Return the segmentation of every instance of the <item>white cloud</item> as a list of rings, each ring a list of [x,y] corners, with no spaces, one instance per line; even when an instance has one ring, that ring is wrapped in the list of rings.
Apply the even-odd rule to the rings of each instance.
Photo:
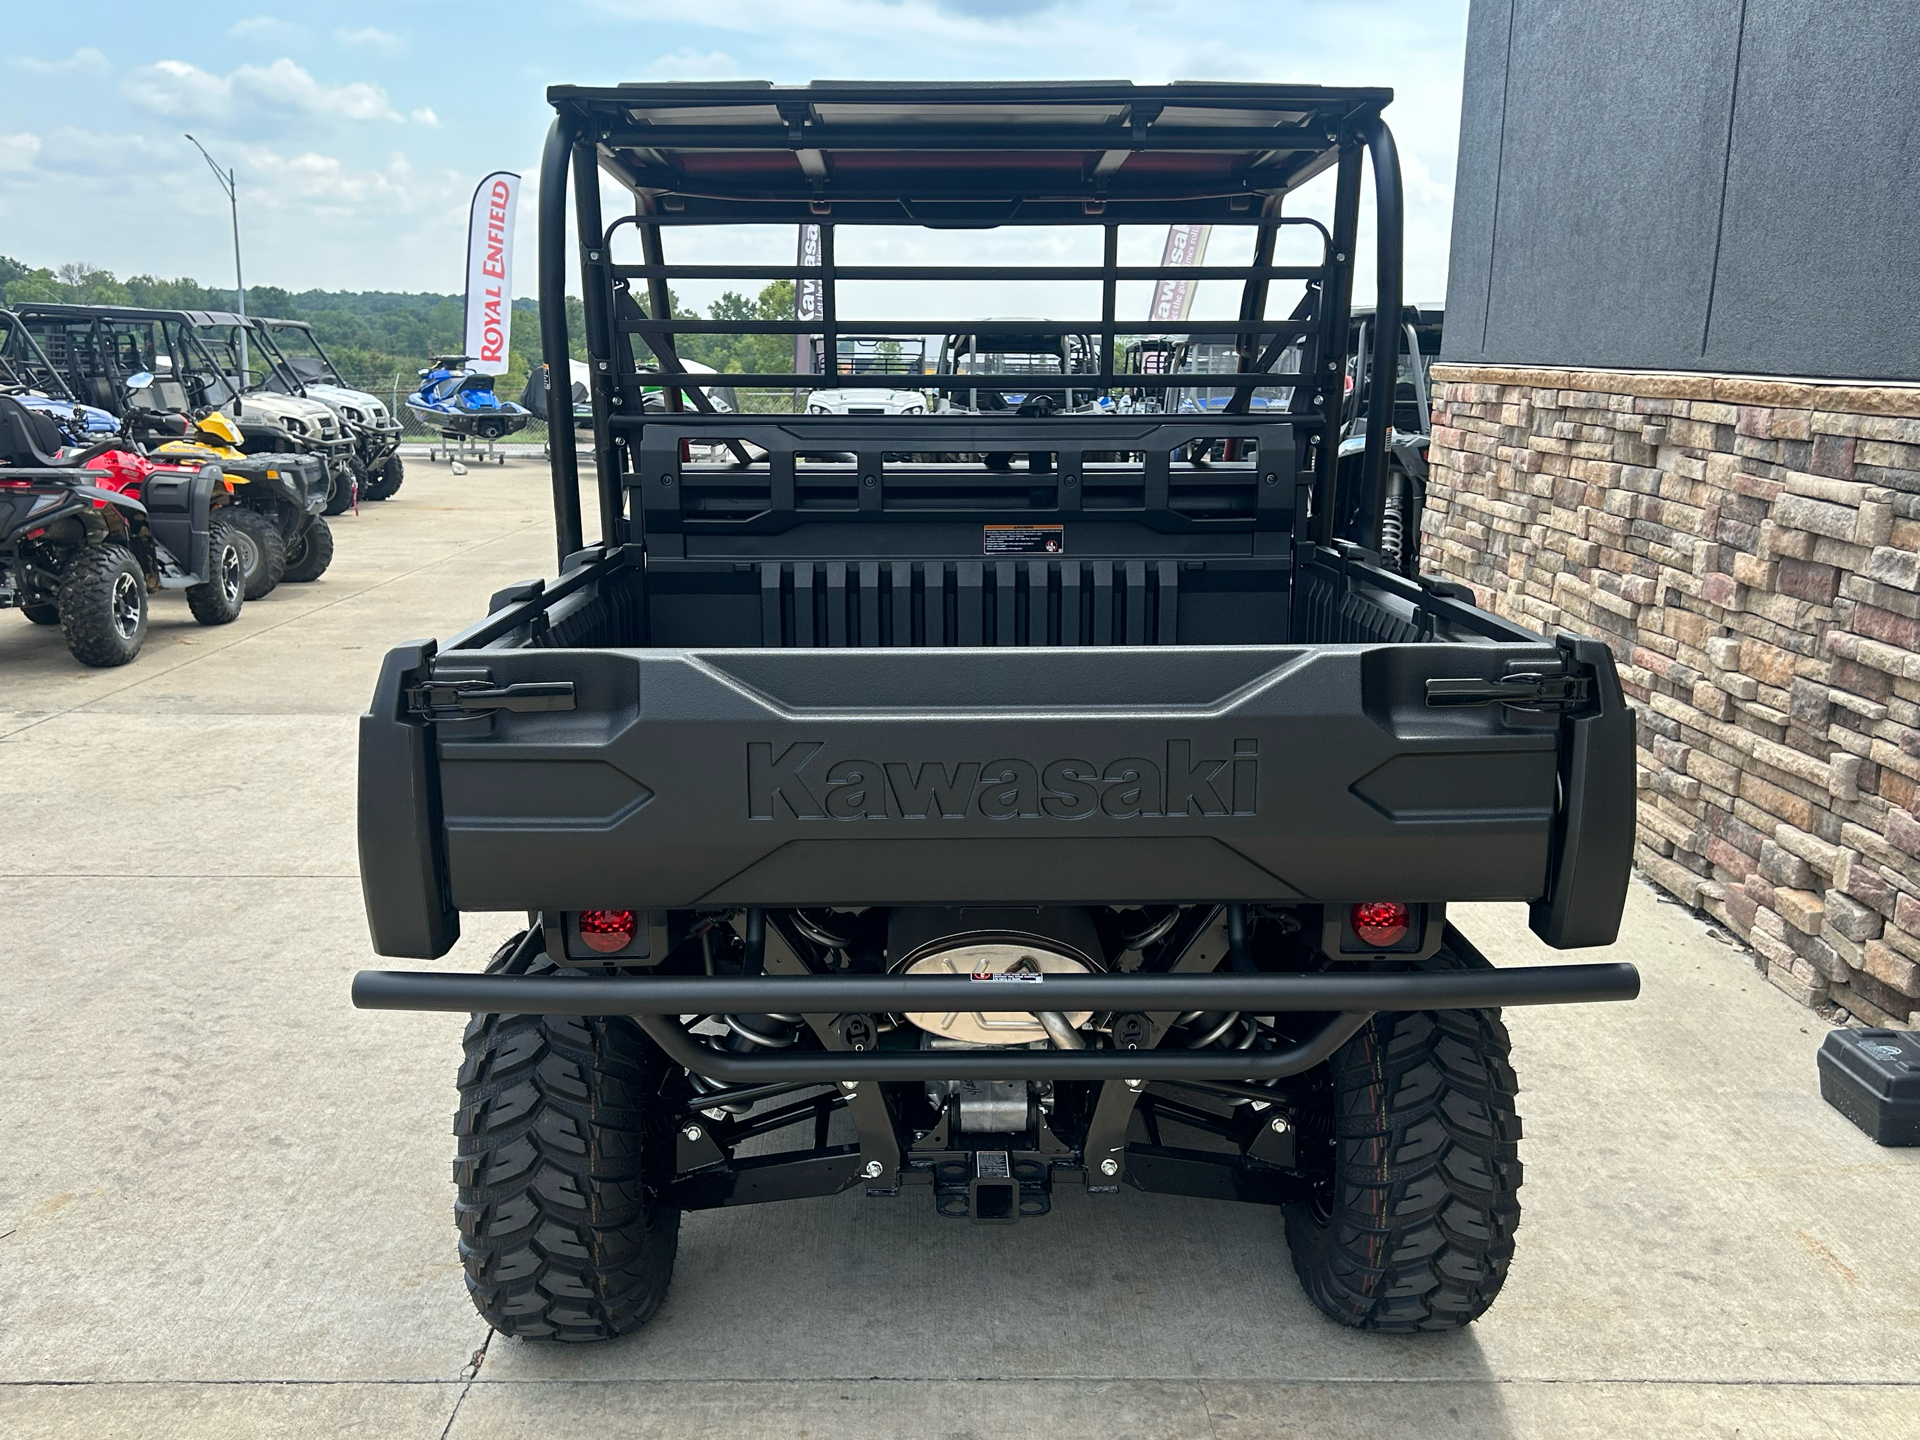
[[[364,81],[327,86],[291,60],[283,57],[266,66],[244,65],[222,78],[184,61],[167,59],[134,71],[124,87],[127,100],[138,108],[170,119],[265,120],[293,118],[310,120],[395,121],[402,119],[380,86]]]
[[[0,172],[31,170],[43,145],[40,137],[31,133],[22,132],[13,134],[0,133]]]
[[[100,74],[110,72],[111,64],[100,50],[90,47],[82,47],[63,59],[52,60],[27,56],[14,56],[8,61],[11,65],[39,74]]]
[[[313,151],[287,152],[268,145],[240,145],[238,149],[241,172],[273,177],[273,185],[253,188],[254,203],[269,208],[299,208],[304,204],[359,205],[378,200],[384,209],[395,206],[407,211],[434,204],[459,190],[457,175],[418,171],[401,151],[391,152],[384,164],[358,165],[336,156]]]
[[[142,134],[104,134],[66,126],[45,136],[37,161],[40,169],[58,174],[117,175],[133,171],[151,171],[157,164],[170,160],[183,168],[199,158],[184,142],[175,142],[176,146],[159,147]]]
[[[739,78],[742,73],[738,64],[730,55],[716,51],[701,54],[689,48],[656,58],[646,69],[644,78],[667,81],[721,80]]]
[[[437,114],[431,107],[421,107],[409,111],[409,118],[418,124],[432,128],[437,128],[441,123]]]
[[[196,118],[222,115],[230,108],[231,96],[228,83],[184,61],[164,60],[133,71],[123,87],[126,98],[136,107],[168,118]]]
[[[351,30],[342,28],[335,31],[335,38],[345,44],[385,50],[397,50],[402,44],[399,35],[371,26]]]
[[[275,44],[289,43],[304,38],[306,34],[304,28],[292,22],[271,15],[254,15],[235,22],[226,32],[229,38]]]

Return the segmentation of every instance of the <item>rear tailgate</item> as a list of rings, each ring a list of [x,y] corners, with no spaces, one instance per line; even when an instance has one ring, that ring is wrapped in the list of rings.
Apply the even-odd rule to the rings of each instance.
[[[362,870],[377,950],[392,955],[444,954],[463,910],[1032,902],[1129,904],[1216,899],[1282,902],[1369,898],[1541,900],[1563,858],[1562,794],[1621,791],[1632,807],[1631,726],[1608,662],[1585,722],[1499,704],[1437,709],[1427,703],[1428,680],[1484,680],[1565,660],[1553,644],[1428,644],[1017,650],[492,650],[433,657],[430,645],[393,652],[362,734]],[[507,710],[428,722],[407,697],[426,678],[476,689],[572,685],[571,709]],[[1600,725],[1602,786],[1563,773],[1577,724]],[[1608,849],[1587,869],[1625,875]]]

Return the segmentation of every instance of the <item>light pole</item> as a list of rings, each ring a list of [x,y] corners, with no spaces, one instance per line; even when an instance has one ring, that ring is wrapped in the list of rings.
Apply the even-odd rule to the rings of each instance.
[[[233,171],[229,169],[223,172],[196,138],[187,133],[186,138],[199,150],[230,202],[235,259],[237,312],[241,322],[239,333],[240,386],[244,389],[249,380],[249,370],[244,283],[242,278],[240,241],[237,208],[237,187]]]

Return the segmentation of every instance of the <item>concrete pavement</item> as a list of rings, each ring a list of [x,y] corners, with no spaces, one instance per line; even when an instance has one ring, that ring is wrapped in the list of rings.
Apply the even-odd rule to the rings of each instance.
[[[1691,917],[1636,884],[1620,955],[1642,965],[1647,990],[1635,1005],[1510,1011],[1527,1133],[1520,1251],[1503,1298],[1470,1332],[1410,1340],[1352,1335],[1319,1318],[1294,1283],[1275,1212],[1132,1194],[1098,1203],[1063,1186],[1051,1217],[1005,1230],[940,1221],[918,1191],[893,1201],[843,1197],[687,1217],[673,1294],[641,1335],[590,1350],[491,1340],[463,1293],[449,1212],[457,1017],[352,1011],[346,983],[371,957],[360,910],[352,830],[354,724],[385,646],[469,624],[495,589],[552,568],[545,472],[524,461],[451,475],[416,459],[399,497],[338,521],[338,560],[321,583],[284,588],[220,631],[194,626],[177,596],[159,597],[147,653],[130,668],[84,671],[52,632],[0,613],[0,902],[7,1052],[0,1085],[0,1432],[12,1436],[333,1434],[420,1438],[599,1432],[644,1436],[1322,1436],[1920,1436],[1920,1248],[1884,1237],[1920,1235],[1920,1152],[1880,1151],[1818,1099],[1813,1062],[1822,1029]],[[1471,906],[1455,918],[1498,964],[1547,963],[1518,906]],[[514,917],[472,917],[447,969],[476,969]]]

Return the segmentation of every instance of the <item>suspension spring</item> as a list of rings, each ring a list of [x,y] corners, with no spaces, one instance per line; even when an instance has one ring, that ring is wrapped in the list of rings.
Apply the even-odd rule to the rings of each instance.
[[[1404,500],[1400,494],[1388,496],[1381,518],[1381,547],[1382,559],[1393,569],[1399,569],[1403,558],[1405,533]]]

